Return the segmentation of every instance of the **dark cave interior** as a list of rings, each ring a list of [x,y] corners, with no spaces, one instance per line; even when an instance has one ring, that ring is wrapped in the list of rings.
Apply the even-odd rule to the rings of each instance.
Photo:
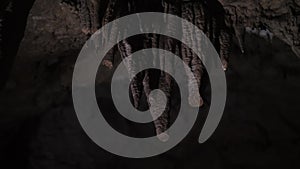
[[[132,159],[120,157],[109,153],[97,146],[85,133],[78,122],[73,106],[71,90],[72,71],[78,54],[86,40],[105,23],[118,17],[123,10],[109,11],[109,2],[114,2],[118,0],[54,0],[52,4],[45,0],[2,0],[0,4],[0,103],[0,158],[3,168],[55,168],[59,169],[72,168],[84,169],[93,168],[133,169],[138,168],[214,168],[218,169],[223,168],[251,169],[256,168],[299,168],[300,150],[300,107],[298,102],[300,98],[300,60],[294,46],[289,44],[283,39],[275,34],[272,40],[255,34],[244,32],[241,39],[238,26],[227,27],[231,38],[227,49],[230,53],[226,75],[228,90],[225,110],[221,122],[212,137],[205,143],[199,144],[197,140],[209,109],[210,97],[210,90],[209,77],[204,69],[202,74],[200,93],[204,100],[204,106],[200,108],[197,122],[186,138],[179,144],[168,152],[155,157],[140,159]],[[108,92],[109,79],[114,71],[102,63],[98,72],[103,72],[96,90],[99,107],[104,110],[106,118],[115,129],[130,136],[141,137],[155,135],[155,128],[153,124],[139,125],[122,118],[114,108]],[[147,1],[137,1],[135,12],[164,10],[160,1]],[[176,93],[170,107],[170,124],[176,117],[178,97]],[[116,46],[109,54],[115,57],[111,60],[114,68],[122,57]],[[223,9],[222,4],[217,1],[204,1],[210,3],[210,11],[221,11],[216,9],[216,5]],[[178,3],[163,1],[171,4],[167,12],[179,12],[173,9]],[[299,22],[299,13],[293,12],[296,16],[295,22]],[[140,108],[145,110],[148,104],[144,103]],[[129,1],[122,1],[121,8]],[[105,14],[112,13],[105,20]],[[279,16],[273,20],[283,20]],[[175,85],[174,94],[178,90]],[[153,71],[155,75],[160,73]],[[293,11],[298,8],[294,6]]]

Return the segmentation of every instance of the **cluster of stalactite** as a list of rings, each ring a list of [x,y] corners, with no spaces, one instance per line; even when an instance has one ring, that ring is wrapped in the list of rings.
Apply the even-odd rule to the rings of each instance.
[[[200,28],[211,41],[215,48],[219,52],[224,69],[226,69],[229,56],[230,44],[231,38],[229,29],[225,27],[224,11],[221,4],[217,1],[191,0],[186,1],[178,0],[156,0],[150,2],[146,0],[110,0],[107,5],[106,13],[103,18],[103,25],[119,17],[133,13],[155,11],[167,13],[182,17]],[[122,58],[126,58],[136,51],[145,48],[159,48],[167,50],[180,56],[185,63],[190,67],[196,78],[196,82],[189,78],[189,103],[193,106],[202,106],[203,102],[202,98],[195,94],[196,89],[194,87],[195,85],[200,86],[202,76],[204,69],[202,62],[191,49],[169,37],[156,34],[146,34],[146,35],[129,38],[121,41],[118,45],[118,50]],[[153,74],[150,70],[145,70],[144,72],[133,78],[130,88],[133,96],[133,103],[136,108],[139,108],[143,92],[148,98],[152,88],[158,88],[165,92],[168,99],[166,107],[163,114],[156,120],[154,122],[157,134],[161,134],[162,138],[167,135],[164,131],[168,128],[169,122],[170,101],[172,93],[173,84],[172,77],[168,74],[162,71],[158,74]],[[185,25],[176,25],[172,21],[168,21],[169,29],[178,29],[178,26],[182,27],[183,35],[188,38],[188,40],[193,41],[193,33],[190,29],[185,27]],[[174,69],[173,64],[171,63],[166,63],[163,55],[160,55],[158,59],[161,66],[166,66],[170,70]],[[129,61],[128,68],[129,74],[136,74],[135,67],[140,63],[134,63]],[[105,64],[112,65],[115,56],[113,53],[109,53],[104,62]],[[160,112],[161,107],[152,105],[154,108],[152,113]],[[151,106],[151,101],[148,101],[149,106]]]
[[[211,41],[220,55],[225,70],[226,69],[229,55],[229,51],[231,38],[228,30],[225,25],[224,12],[221,4],[216,0],[115,0],[61,0],[61,4],[70,7],[75,14],[80,18],[82,30],[88,37],[103,25],[125,15],[142,12],[163,12],[179,16],[191,22],[200,28]],[[109,52],[102,63],[110,69],[114,66],[115,61],[115,57],[121,56],[124,59],[136,51],[146,48],[159,48],[167,50],[181,57],[184,62],[189,65],[196,78],[196,82],[189,78],[189,103],[193,106],[199,106],[203,105],[203,100],[195,92],[194,84],[200,85],[202,76],[204,69],[200,59],[196,56],[192,50],[179,42],[169,37],[156,34],[145,34],[122,40],[120,43]],[[0,71],[3,77],[8,77],[10,68],[11,67],[20,42],[23,36],[29,11],[33,4],[34,0],[26,0],[22,1],[14,0],[5,0],[0,3],[1,7],[0,16]],[[130,87],[134,106],[139,109],[142,95],[145,94],[148,98],[152,89],[160,88],[165,93],[168,99],[166,107],[163,114],[154,123],[157,134],[162,134],[168,128],[169,122],[170,103],[173,87],[172,77],[168,74],[162,71],[159,73],[154,73],[148,69],[133,78]],[[172,21],[168,21],[169,29],[175,29],[181,26],[183,35],[193,41],[192,37],[193,35],[191,31],[183,25],[175,25]],[[157,59],[160,65],[173,69],[172,64],[166,62],[164,56],[160,55]],[[130,74],[135,74],[135,65],[140,63],[132,63],[127,65]],[[152,109],[153,113],[160,112],[161,106]],[[149,99],[149,105],[151,105],[151,99]],[[110,32],[113,34],[114,30]]]

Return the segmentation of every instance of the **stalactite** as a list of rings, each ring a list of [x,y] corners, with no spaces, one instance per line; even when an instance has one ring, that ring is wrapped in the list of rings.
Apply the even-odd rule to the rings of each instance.
[[[107,9],[106,7],[105,13],[102,20],[102,25],[104,25],[112,21],[116,18],[117,18],[117,12],[118,0],[109,0],[108,4],[107,5]],[[106,55],[102,63],[105,66],[111,70],[114,65],[114,56],[115,58],[117,48],[113,48],[115,49],[111,49]],[[114,27],[113,26],[109,32],[109,35],[108,34],[106,38],[105,36],[105,40],[108,41],[111,36],[110,35],[113,34],[115,34],[112,36],[118,36],[116,35],[117,31],[117,28]]]
[[[191,70],[195,77],[196,81],[194,81],[192,77],[187,77],[189,78],[188,82],[189,94],[189,101],[190,105],[197,107],[197,106],[201,106],[203,105],[203,101],[200,95],[200,93],[196,93],[197,89],[195,89],[196,86],[200,86],[202,73],[203,71],[203,67],[201,61],[193,51],[189,48],[184,45],[183,45],[181,50],[182,52],[182,56],[183,60],[186,64],[190,66]],[[198,26],[200,29],[205,27],[205,17],[203,9],[199,4],[199,2],[187,2],[187,1],[183,3],[182,8],[182,13],[181,17]],[[186,25],[182,25],[183,32],[183,36],[189,40],[192,44],[199,46],[199,41],[196,41],[200,39],[194,39],[193,32],[192,28],[187,27]],[[193,8],[197,8],[196,10]],[[197,25],[199,24],[200,26]]]
[[[131,91],[135,108],[139,108],[140,106],[140,101],[143,91],[144,86],[143,85],[144,73],[140,73],[136,76],[132,76],[138,73],[136,70],[139,66],[140,68],[140,63],[135,61],[132,59],[128,59],[128,61],[125,66],[127,67],[129,75],[132,78],[130,86]],[[132,38],[125,39],[120,42],[118,46],[119,46],[120,56],[121,54],[122,59],[126,58],[132,54],[133,52],[138,50],[142,48],[144,46],[141,42],[141,38],[139,37],[130,37]],[[134,1],[128,0],[130,1],[123,1],[119,3],[120,7],[120,16],[122,16],[130,14],[135,12],[136,2]],[[124,28],[127,29],[131,29],[129,28]],[[122,37],[119,39],[123,39]]]
[[[220,55],[224,71],[226,71],[228,67],[228,61],[230,54],[230,49],[231,37],[229,33],[225,30],[222,30],[220,36],[219,40],[220,42]]]
[[[164,132],[167,130],[169,124],[170,108],[171,103],[172,81],[172,76],[167,73],[162,71],[160,75],[158,88],[162,90],[165,94],[167,98],[167,102],[166,105],[165,110],[163,110],[163,114],[156,120],[154,122],[155,128],[156,126],[156,131],[162,141],[166,141],[168,137],[168,134]],[[172,38],[164,36],[161,36],[158,43],[160,48],[164,49],[173,53],[176,53],[176,49],[178,49],[178,42],[173,40]],[[170,14],[179,16],[180,14],[181,9],[180,8],[180,4],[178,0],[170,2],[166,1],[163,1],[163,4],[164,12]],[[174,72],[174,61],[169,59],[167,61],[163,54],[159,54],[159,63],[162,70],[164,69],[170,71],[170,72]],[[166,23],[168,30],[172,32],[176,32],[175,28],[176,29],[178,29],[181,25],[173,21],[169,18],[166,18]],[[158,103],[157,108],[154,108],[153,113],[162,111],[160,108],[161,107]]]
[[[225,12],[224,19],[228,28],[232,29],[232,34],[234,34],[236,39],[237,39],[239,47],[241,52],[244,53],[244,41],[245,31],[242,23],[244,19],[237,13],[239,13],[236,7],[234,6],[228,5],[230,6],[225,6],[226,10]]]
[[[142,85],[142,79],[141,75],[140,75],[133,77],[134,74],[138,73],[136,70],[138,65],[140,64],[135,62],[131,59],[128,59],[128,61],[125,66],[127,67],[129,75],[132,79],[130,86],[130,87],[132,94],[135,108],[139,108],[140,104],[140,100],[142,93],[143,86]],[[128,41],[129,40],[122,40],[120,44],[119,45],[118,44],[121,55],[122,58],[126,58],[132,54],[133,52],[131,45]]]
[[[217,50],[220,56],[220,57],[224,71],[226,71],[228,67],[228,61],[230,53],[230,46],[232,38],[230,32],[231,34],[230,28],[226,26],[225,10],[224,10],[222,5],[216,1],[217,2],[210,1],[210,3],[208,3],[209,8],[208,6],[209,11],[207,15],[207,16],[211,16],[212,21],[213,25],[211,26],[214,33],[213,41],[212,39],[210,39]],[[241,50],[243,51],[243,46],[241,46]]]
[[[164,0],[161,8],[163,12],[179,16],[191,22],[200,28],[209,38],[219,53],[221,58],[224,69],[226,69],[228,65],[230,42],[230,37],[225,26],[224,14],[217,1],[212,2],[208,1],[184,1],[178,0],[174,1]],[[193,106],[203,106],[203,101],[200,95],[195,93],[196,89],[195,86],[200,86],[204,68],[201,61],[190,48],[180,44],[173,39],[172,38],[153,34],[146,34],[148,35],[139,36],[121,41],[118,46],[119,51],[122,58],[126,58],[135,51],[145,48],[159,48],[167,50],[173,53],[179,53],[185,63],[189,65],[196,79],[194,81],[190,76],[188,81],[189,93],[189,103]],[[158,84],[151,84],[153,76],[149,70],[147,70],[133,78],[130,87],[133,97],[134,106],[138,109],[143,90],[148,98],[152,88],[158,88],[162,90],[167,97],[167,104],[163,114],[156,120],[154,122],[157,134],[162,136],[161,140],[165,140],[168,136],[165,132],[169,124],[170,103],[172,88],[172,77],[168,74],[162,71],[158,76]],[[149,11],[158,11],[149,7],[148,1],[134,0],[110,0],[107,6],[106,14],[103,19],[104,24],[109,22],[119,17],[133,13]],[[166,20],[169,30],[181,28],[182,26],[183,34],[192,44],[200,46],[201,40],[194,37],[193,31],[185,25],[177,25],[170,20]],[[165,68],[173,71],[174,63],[166,62],[165,57],[160,54],[158,59],[156,58],[161,68]],[[135,67],[141,65],[141,63],[136,63],[130,60],[126,65],[130,75],[136,74]],[[156,108],[154,102],[148,102],[150,107],[152,103],[152,113],[161,112],[161,108],[158,104]],[[112,58],[115,55],[109,54]]]

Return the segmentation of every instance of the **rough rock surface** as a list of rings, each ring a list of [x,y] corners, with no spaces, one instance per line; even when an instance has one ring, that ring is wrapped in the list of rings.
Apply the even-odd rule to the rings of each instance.
[[[293,51],[300,57],[300,1],[298,0],[234,0],[220,0],[224,7],[227,12],[228,24],[232,26],[235,30],[236,36],[242,41],[244,33],[246,27],[262,30],[267,29],[274,33],[274,35],[292,47]]]

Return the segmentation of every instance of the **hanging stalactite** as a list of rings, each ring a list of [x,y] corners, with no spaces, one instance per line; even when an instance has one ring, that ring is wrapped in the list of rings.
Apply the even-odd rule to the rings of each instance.
[[[134,0],[109,0],[107,7],[106,14],[103,19],[103,25],[119,17],[134,13],[153,11],[159,11],[182,17],[194,24],[206,34],[216,48],[220,55],[224,70],[226,70],[228,66],[229,51],[230,45],[230,35],[225,27],[224,12],[221,5],[216,1],[186,1],[178,0],[174,1],[164,0],[158,0],[150,3],[156,4],[160,4],[160,6],[156,5],[152,8],[148,1]],[[159,48],[167,50],[173,53],[177,53],[187,65],[189,65],[197,81],[193,81],[190,76],[188,81],[189,93],[189,103],[195,107],[204,105],[201,96],[194,93],[197,91],[194,86],[201,86],[201,79],[204,69],[201,61],[190,49],[171,38],[154,34],[146,34],[148,35],[139,36],[123,40],[119,43],[118,47],[120,54],[123,59],[129,56],[134,52],[146,48]],[[164,137],[168,137],[166,132],[164,133],[168,127],[169,123],[170,103],[172,91],[172,78],[169,74],[162,72],[155,76],[159,76],[158,84],[150,84],[154,82],[151,76],[154,76],[148,69],[132,79],[130,87],[133,98],[133,103],[136,108],[139,108],[141,98],[143,91],[148,98],[153,85],[163,91],[167,97],[167,104],[163,113],[154,123],[157,133]],[[184,25],[177,25],[170,20],[166,20],[169,29],[177,29],[182,27],[183,35],[194,44],[200,45],[199,39],[195,39],[192,31]],[[169,63],[165,61],[165,57],[160,54],[158,61],[162,69],[164,67],[172,71],[174,63]],[[136,63],[131,60],[126,65],[130,75],[137,74],[135,66],[140,66],[140,63]],[[152,105],[152,113],[154,114],[161,111],[159,106]],[[107,60],[112,62],[114,54],[108,52]],[[148,103],[149,107],[154,103]],[[165,138],[160,139],[165,140]]]

